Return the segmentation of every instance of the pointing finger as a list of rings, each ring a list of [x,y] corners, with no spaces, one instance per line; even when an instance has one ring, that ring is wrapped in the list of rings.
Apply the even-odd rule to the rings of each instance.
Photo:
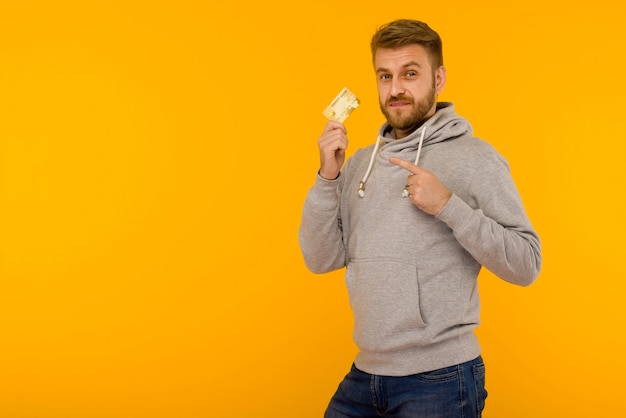
[[[413,174],[415,174],[419,169],[417,166],[410,162],[396,157],[390,157],[389,162],[390,160],[390,163],[394,164],[407,170]]]

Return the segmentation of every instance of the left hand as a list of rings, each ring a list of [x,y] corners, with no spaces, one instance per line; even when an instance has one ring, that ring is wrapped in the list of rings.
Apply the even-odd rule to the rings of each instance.
[[[405,169],[411,173],[407,178],[407,187],[410,201],[421,210],[431,215],[436,215],[441,211],[450,199],[452,194],[446,187],[433,173],[410,162],[396,157],[390,157],[389,162]]]

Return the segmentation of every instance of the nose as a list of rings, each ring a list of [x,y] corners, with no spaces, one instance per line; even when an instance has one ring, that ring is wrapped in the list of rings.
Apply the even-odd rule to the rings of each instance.
[[[401,80],[397,78],[393,78],[391,81],[391,88],[390,92],[391,96],[395,97],[399,97],[405,93],[405,89]]]

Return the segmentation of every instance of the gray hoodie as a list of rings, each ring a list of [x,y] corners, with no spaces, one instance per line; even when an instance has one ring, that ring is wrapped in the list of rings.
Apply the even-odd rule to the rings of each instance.
[[[506,281],[521,285],[530,285],[538,275],[541,264],[540,242],[528,219],[506,162],[488,143],[473,136],[470,123],[456,114],[452,103],[438,103],[435,115],[409,136],[401,139],[392,139],[390,126],[386,122],[379,131],[380,147],[371,146],[357,151],[346,162],[338,179],[330,181],[318,176],[305,201],[300,229],[300,244],[307,267],[317,274],[347,267],[345,277],[354,317],[354,339],[360,351],[355,360],[356,367],[374,375],[403,376],[437,369],[475,359],[481,352],[474,330],[478,325],[480,305],[476,278],[482,265]],[[393,156],[414,162],[424,128],[424,135],[418,164],[436,175],[453,194],[446,206],[435,216],[424,213],[401,195],[409,172],[387,161]],[[365,184],[362,198],[357,191],[363,180]]]

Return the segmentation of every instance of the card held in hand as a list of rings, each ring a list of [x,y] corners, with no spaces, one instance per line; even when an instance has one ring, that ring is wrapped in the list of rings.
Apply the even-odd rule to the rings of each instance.
[[[345,86],[341,91],[322,113],[328,119],[343,123],[352,112],[360,104],[360,100]]]

